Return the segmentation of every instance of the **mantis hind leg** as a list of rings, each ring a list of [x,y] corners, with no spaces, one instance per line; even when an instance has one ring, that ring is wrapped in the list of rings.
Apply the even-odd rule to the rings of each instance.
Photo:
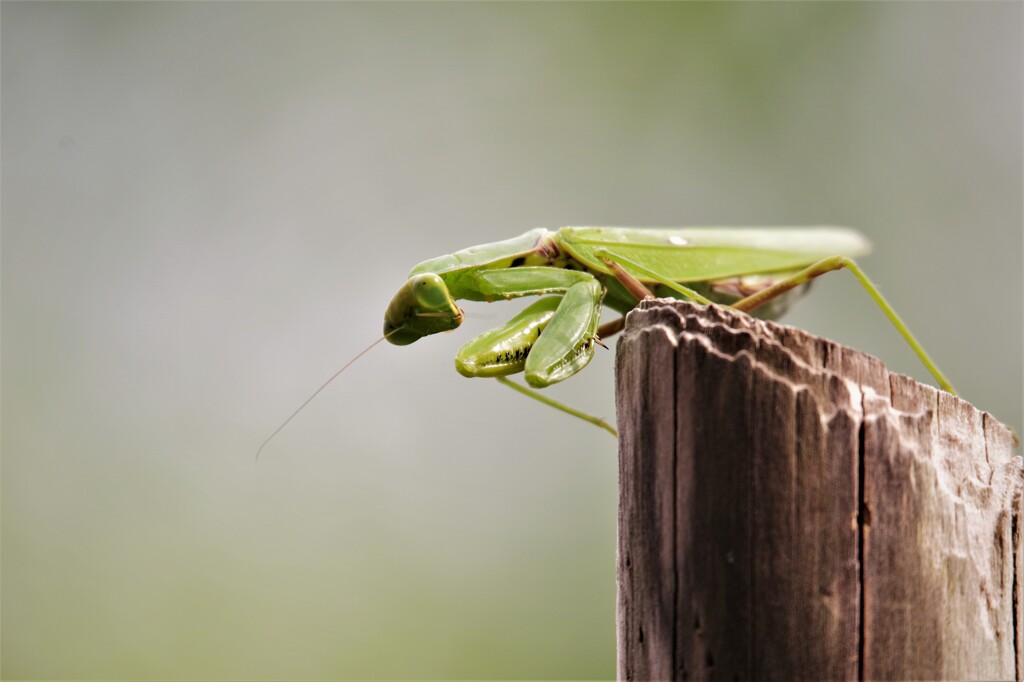
[[[602,428],[613,436],[617,438],[617,430],[602,419],[582,412],[548,397],[532,389],[514,382],[504,377],[496,377],[498,382],[514,390],[543,404]]]
[[[773,299],[826,273],[846,268],[853,274],[939,384],[946,391],[955,394],[953,386],[933,361],[877,287],[851,258],[840,256],[836,256],[824,259],[793,275],[759,292],[733,303],[732,308],[749,313]]]

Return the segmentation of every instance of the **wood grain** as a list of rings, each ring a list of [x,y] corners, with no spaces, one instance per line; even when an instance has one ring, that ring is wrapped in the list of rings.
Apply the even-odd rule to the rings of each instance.
[[[960,399],[888,371],[877,359],[793,328],[760,321],[728,309],[664,300],[647,300],[631,313],[617,351],[617,410],[620,435],[618,670],[619,679],[1019,679],[1022,668],[1024,471],[1007,427]]]

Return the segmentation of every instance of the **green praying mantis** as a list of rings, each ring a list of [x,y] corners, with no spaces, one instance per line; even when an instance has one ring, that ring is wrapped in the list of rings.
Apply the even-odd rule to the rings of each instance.
[[[769,320],[783,314],[816,276],[845,268],[854,275],[945,391],[955,390],[884,297],[852,259],[871,250],[867,240],[853,229],[830,227],[782,228],[675,228],[565,227],[555,230],[536,228],[516,238],[472,247],[418,263],[385,311],[384,335],[321,385],[267,440],[274,437],[326,385],[382,339],[403,346],[433,334],[454,330],[463,322],[464,314],[455,301],[492,301],[530,296],[541,297],[505,324],[471,339],[456,355],[455,368],[466,377],[494,378],[523,394],[616,434],[608,423],[553,400],[535,391],[573,376],[589,363],[602,339],[622,329],[624,317],[601,325],[602,305],[624,315],[646,296],[664,296],[725,305]],[[508,380],[507,376],[522,372],[528,387]]]

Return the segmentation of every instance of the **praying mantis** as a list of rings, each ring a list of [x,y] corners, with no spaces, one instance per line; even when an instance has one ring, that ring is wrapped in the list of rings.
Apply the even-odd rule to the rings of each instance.
[[[622,329],[622,318],[600,326],[602,305],[625,315],[641,299],[653,295],[687,299],[703,304],[718,303],[768,319],[781,315],[818,275],[846,268],[854,275],[945,391],[954,389],[898,315],[852,258],[869,252],[868,240],[852,229],[831,227],[787,228],[696,228],[648,229],[608,227],[564,227],[553,231],[539,227],[513,239],[473,247],[419,263],[393,298],[385,313],[384,338],[396,345],[407,345],[425,336],[457,328],[465,317],[456,300],[491,301],[528,296],[542,297],[504,325],[481,334],[464,345],[455,358],[456,371],[468,377],[493,377],[530,397],[615,433],[603,420],[579,412],[505,378],[520,371],[533,390],[573,377],[589,363],[600,340]]]
[[[430,335],[457,329],[465,319],[457,300],[490,302],[529,296],[541,297],[503,325],[469,340],[455,356],[455,370],[467,377],[493,378],[525,395],[617,435],[615,429],[603,420],[553,400],[536,390],[567,379],[587,366],[601,340],[623,329],[624,316],[601,325],[602,305],[624,315],[647,296],[665,296],[724,305],[767,319],[779,317],[805,291],[815,277],[841,269],[850,270],[943,389],[954,394],[953,387],[882,294],[852,259],[871,250],[868,241],[854,229],[834,227],[688,228],[563,227],[556,230],[538,227],[516,238],[475,246],[417,264],[385,310],[384,335],[329,378],[269,436],[257,453],[330,382],[382,340],[404,346]],[[510,381],[507,376],[523,372],[527,386]]]

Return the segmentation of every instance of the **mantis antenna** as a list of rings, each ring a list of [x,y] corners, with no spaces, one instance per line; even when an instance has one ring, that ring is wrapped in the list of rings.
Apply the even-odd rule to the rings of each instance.
[[[270,435],[260,446],[256,452],[255,459],[258,460],[260,454],[267,444],[300,412],[323,390],[336,378],[364,355],[381,342],[387,338],[387,334],[373,342],[333,374],[325,381],[286,419]]]

